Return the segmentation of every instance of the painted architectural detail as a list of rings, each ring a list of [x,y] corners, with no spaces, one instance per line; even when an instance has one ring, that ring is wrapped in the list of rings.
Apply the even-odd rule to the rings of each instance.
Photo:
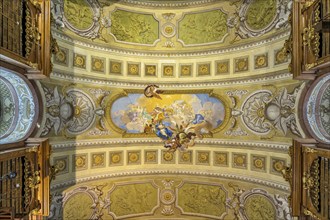
[[[75,218],[79,217],[83,219],[105,219],[112,218],[116,219],[141,218],[166,218],[167,215],[173,218],[186,217],[221,219],[225,217],[229,219],[267,219],[290,220],[291,216],[286,195],[274,193],[270,194],[266,189],[257,188],[238,181],[236,182],[213,179],[214,182],[205,182],[199,178],[196,182],[192,176],[184,178],[173,175],[165,178],[157,176],[146,177],[141,180],[128,182],[123,179],[104,180],[96,182],[92,182],[87,185],[74,186],[61,193],[53,193],[49,219]]]
[[[31,89],[28,83],[20,77],[14,73],[5,69],[1,68],[0,71],[0,135],[0,144],[3,144],[21,141],[30,131],[32,127],[35,120],[36,114],[36,107],[37,103],[33,96]]]
[[[226,24],[228,15],[221,9],[217,9],[219,10],[214,10],[206,12],[193,13],[189,14],[185,14],[181,21],[178,22],[179,30],[179,41],[185,45],[195,45],[209,43],[219,42],[223,42],[225,37],[228,35],[228,29]]]
[[[64,0],[62,1],[51,1],[51,10],[55,21],[55,25],[59,28],[67,28],[76,34],[80,36],[89,38],[93,39],[99,36],[98,31],[99,33],[100,26],[99,19],[101,15],[100,8],[97,0]]]
[[[159,33],[159,24],[152,14],[144,14],[118,9],[111,13],[111,34],[119,41],[135,43],[142,44],[152,45],[158,40],[159,36],[158,31]]]
[[[252,131],[256,133],[266,135],[271,131],[275,132],[278,131],[282,132],[282,135],[286,135],[289,129],[293,134],[298,136],[302,136],[297,124],[296,119],[297,110],[295,106],[298,93],[301,89],[300,87],[296,87],[292,93],[289,93],[286,88],[283,88],[274,92],[274,93],[269,90],[262,90],[255,92],[247,98],[244,102],[242,106],[242,112],[243,110],[242,118],[245,125]]]
[[[266,0],[262,1],[244,1],[243,4],[239,5],[237,3],[233,3],[237,6],[238,13],[228,19],[228,26],[235,29],[236,36],[240,37],[241,39],[260,36],[274,29],[279,29],[288,26],[288,18],[291,11],[292,1],[288,0]]]
[[[313,84],[308,92],[307,98],[307,103],[304,109],[304,117],[307,119],[305,123],[313,137],[320,141],[324,143],[330,143],[330,74],[326,74]]]
[[[41,134],[43,136],[47,135],[52,129],[57,136],[61,132],[68,136],[80,134],[88,130],[93,124],[95,120],[95,116],[94,109],[96,111],[95,104],[89,95],[81,90],[73,88],[66,89],[60,94],[58,86],[52,89],[44,86],[42,87],[45,94],[46,102],[46,121],[45,125]]]
[[[116,219],[124,219],[127,217],[131,217],[145,215],[151,215],[154,211],[159,205],[159,190],[152,183],[144,182],[145,183],[126,184],[122,184],[113,186],[111,190],[108,193],[110,204],[108,211],[108,213]]]
[[[211,217],[217,219],[222,219],[227,213],[228,208],[226,206],[226,200],[228,195],[226,189],[221,185],[212,185],[190,182],[182,182],[182,185],[177,188],[177,195],[178,199],[176,205],[182,212],[184,214],[191,214],[204,217]]]
[[[277,194],[273,195],[270,194],[266,191],[262,189],[252,189],[241,194],[239,199],[240,207],[239,213],[242,218],[253,219],[257,220],[260,219],[279,219],[288,220],[292,219],[288,203],[287,198]]]

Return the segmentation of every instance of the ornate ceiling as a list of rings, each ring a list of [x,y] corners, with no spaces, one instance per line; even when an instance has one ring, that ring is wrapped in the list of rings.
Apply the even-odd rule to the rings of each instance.
[[[270,219],[289,219],[285,196],[289,195],[289,187],[281,175],[281,170],[291,163],[287,152],[293,137],[305,137],[298,115],[298,105],[306,84],[293,80],[288,70],[290,59],[282,48],[290,30],[287,22],[292,2],[284,0],[246,1],[160,1],[52,0],[53,18],[52,31],[60,50],[53,58],[53,71],[50,79],[37,83],[42,99],[44,112],[37,136],[50,138],[53,151],[52,161],[60,171],[52,184],[53,204],[50,218],[56,219],[62,215],[68,220],[76,216],[83,219],[96,218],[102,215],[104,219],[158,219],[171,218],[194,219],[232,219],[237,216],[259,219],[266,216]],[[146,95],[146,87],[151,84],[158,86],[160,93],[149,99]],[[170,148],[178,138],[182,147],[175,150]],[[258,212],[261,206],[267,211]]]

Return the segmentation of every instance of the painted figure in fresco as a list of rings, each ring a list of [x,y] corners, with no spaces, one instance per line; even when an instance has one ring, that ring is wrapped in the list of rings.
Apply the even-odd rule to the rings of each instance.
[[[152,98],[154,97],[160,99],[162,99],[159,94],[162,94],[163,92],[164,91],[157,89],[160,87],[156,85],[149,85],[145,88],[144,93],[144,95],[148,98]]]
[[[173,132],[163,124],[158,124],[154,127],[156,128],[156,132],[155,130],[157,136],[164,140],[168,140],[172,138]]]
[[[176,94],[166,95],[166,99],[148,99],[160,94],[157,89],[159,87],[155,85],[150,85],[144,90],[144,95],[140,94],[130,94],[126,97],[121,98],[118,104],[112,104],[119,107],[113,109],[112,118],[115,124],[131,133],[137,133],[154,134],[161,139],[165,148],[172,152],[178,150],[183,151],[190,147],[194,146],[196,138],[202,139],[204,134],[210,133],[214,129],[218,127],[222,122],[224,118],[224,106],[219,100],[212,98],[207,94]]]

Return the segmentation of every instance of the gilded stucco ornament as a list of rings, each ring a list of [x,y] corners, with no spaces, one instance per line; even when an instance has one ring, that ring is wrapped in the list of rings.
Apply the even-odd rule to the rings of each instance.
[[[86,131],[94,124],[95,118],[95,109],[96,111],[95,103],[89,95],[83,91],[75,88],[70,88],[64,87],[61,92],[57,91],[60,89],[57,86],[52,89],[45,86],[43,86],[43,91],[45,95],[46,101],[46,121],[44,126],[42,130],[41,136],[46,136],[52,129],[57,136],[61,132],[68,137],[72,135],[80,134]]]
[[[241,116],[243,112],[241,110],[237,109],[239,100],[241,100],[243,95],[247,94],[248,91],[246,90],[236,90],[227,91],[226,93],[229,97],[231,101],[231,106],[230,104],[231,112],[228,130],[224,133],[227,135],[232,136],[247,136],[248,134],[247,132],[242,129],[239,125],[238,120],[239,116]]]
[[[99,35],[100,24],[99,20],[101,15],[100,8],[99,4],[97,0],[64,0],[62,1],[56,0],[51,2],[51,10],[55,23],[55,27],[61,29],[65,27],[76,34],[83,37],[94,39],[98,37]]]
[[[110,200],[104,196],[103,189],[108,185],[97,185],[95,186],[81,186],[74,189],[68,192],[62,193],[62,195],[56,194],[54,200],[53,198],[54,204],[53,209],[51,209],[50,219],[56,219],[59,217],[55,214],[58,213],[63,212],[63,219],[102,219],[103,214],[103,210],[106,210],[110,205]],[[62,210],[59,206],[60,203],[62,203]]]
[[[262,219],[273,219],[290,220],[292,219],[291,215],[291,211],[288,204],[288,200],[284,196],[276,194],[274,195],[269,194],[266,190],[260,189],[251,189],[253,190],[246,191],[239,195],[239,214],[242,219],[253,219],[257,220]]]
[[[246,99],[242,105],[242,109],[243,113],[242,115],[243,123],[253,132],[259,134],[267,135],[271,132],[275,132],[279,131],[285,136],[289,130],[294,134],[298,136],[302,136],[299,126],[296,120],[296,105],[297,95],[300,94],[301,86],[300,87],[295,88],[293,92],[289,93],[286,88],[279,89],[275,88],[275,91],[267,90],[260,90],[253,93]]]
[[[276,29],[286,28],[288,26],[287,22],[289,17],[292,6],[292,1],[288,0],[275,0],[253,1],[243,1],[242,5],[237,3],[241,1],[237,1],[231,4],[236,6],[237,13],[236,11],[233,16],[228,18],[227,24],[229,28],[234,28],[236,37],[231,43],[235,42],[237,37],[242,39],[261,36],[271,31],[275,28]]]

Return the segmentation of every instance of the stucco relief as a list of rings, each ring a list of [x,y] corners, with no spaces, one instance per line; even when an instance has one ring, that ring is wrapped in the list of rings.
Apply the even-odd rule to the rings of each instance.
[[[204,181],[200,179],[196,180],[192,177],[184,176],[171,175],[164,177],[155,176],[141,178],[137,181],[133,179],[116,179],[93,182],[87,185],[74,186],[61,193],[53,193],[49,219],[59,219],[66,218],[75,219],[79,217],[82,219],[109,219],[148,218],[167,218],[168,215],[172,218],[181,217],[195,219],[203,218],[222,219],[266,219],[287,220],[291,219],[290,209],[288,207],[288,201],[285,195],[277,193],[273,191],[271,193],[265,189],[249,186],[245,183],[222,180]]]
[[[42,86],[45,95],[46,101],[46,120],[45,125],[42,131],[41,136],[46,136],[52,129],[55,135],[60,135],[61,133],[67,136],[76,135],[80,134],[88,130],[93,124],[95,120],[95,113],[96,109],[95,104],[91,97],[86,93],[81,90],[74,88],[64,88],[61,92],[59,87],[50,88],[45,86]]]
[[[243,122],[247,128],[251,131],[257,134],[268,135],[271,131],[273,136],[280,131],[279,135],[287,135],[289,130],[295,135],[302,136],[301,132],[296,120],[297,111],[296,106],[296,101],[297,96],[301,89],[301,85],[289,93],[286,88],[273,88],[274,91],[268,90],[260,90],[253,93],[245,100],[242,106],[242,110],[243,112],[242,116]]]

